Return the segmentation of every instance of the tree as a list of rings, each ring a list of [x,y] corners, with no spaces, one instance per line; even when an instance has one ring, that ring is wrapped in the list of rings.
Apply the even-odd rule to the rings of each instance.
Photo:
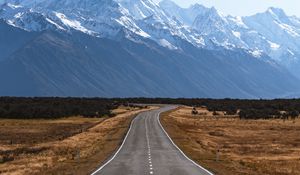
[[[294,111],[290,111],[289,113],[290,117],[294,120],[299,117],[299,112],[295,110]]]
[[[194,115],[197,115],[198,113],[197,109],[194,107],[193,108],[191,113]]]

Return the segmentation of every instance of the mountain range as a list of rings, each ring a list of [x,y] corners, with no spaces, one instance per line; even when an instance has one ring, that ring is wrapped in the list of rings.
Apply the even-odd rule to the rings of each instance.
[[[224,98],[273,98],[296,97],[300,90],[299,80],[300,76],[300,19],[294,16],[287,16],[282,9],[269,8],[266,12],[247,17],[236,17],[223,15],[214,8],[207,8],[198,4],[193,5],[188,8],[183,8],[169,0],[165,0],[158,4],[150,0],[6,0],[0,7],[0,96],[67,96],[90,97],[98,96],[105,97],[183,97]]]
[[[242,17],[225,16],[213,7],[211,8],[207,8],[198,4],[192,6],[188,8],[181,8],[173,2],[169,0],[165,0],[160,3],[160,5],[165,11],[178,19],[183,23],[198,31],[202,35],[204,35],[213,40],[219,45],[230,47],[248,49],[246,50],[251,50],[254,55],[266,54],[278,63],[289,69],[295,76],[300,77],[300,63],[299,59],[300,47],[300,19],[295,16],[289,16],[281,9],[272,7],[266,10],[265,12],[256,14],[252,16]]]

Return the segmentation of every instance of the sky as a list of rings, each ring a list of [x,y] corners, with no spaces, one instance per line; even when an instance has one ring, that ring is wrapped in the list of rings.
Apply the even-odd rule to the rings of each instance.
[[[187,7],[191,5],[191,4],[198,3],[206,6],[207,7],[211,7],[213,6],[224,14],[226,15],[241,16],[247,16],[252,15],[259,12],[264,12],[267,8],[272,7],[276,7],[284,9],[285,12],[289,15],[295,15],[299,17],[300,17],[300,0],[172,0],[175,2],[179,5],[183,7]],[[153,0],[156,2],[162,1],[160,0]],[[4,1],[5,0],[0,0],[0,3]]]
[[[285,12],[289,15],[295,15],[299,17],[300,17],[300,0],[172,0],[175,2],[179,5],[183,7],[187,7],[191,4],[197,3],[207,6],[205,7],[209,7],[213,6],[224,14],[226,15],[241,16],[247,16],[252,15],[259,12],[263,12],[270,7],[276,7],[284,9]],[[158,2],[161,0],[155,0],[154,1]]]

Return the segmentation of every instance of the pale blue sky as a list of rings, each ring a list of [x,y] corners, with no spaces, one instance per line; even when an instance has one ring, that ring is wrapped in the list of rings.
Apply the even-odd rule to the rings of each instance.
[[[256,13],[265,11],[268,7],[278,7],[284,9],[285,12],[289,15],[295,15],[299,17],[300,17],[300,0],[173,0],[173,1],[182,6],[186,7],[190,5],[190,4],[199,3],[208,7],[215,6],[216,8],[217,9],[225,14],[230,14],[236,16],[240,16],[251,15]],[[155,0],[154,1],[158,2],[161,0]]]
[[[230,14],[236,16],[240,16],[251,15],[256,13],[265,11],[268,7],[278,7],[284,9],[285,12],[289,15],[295,15],[299,17],[300,17],[300,0],[172,0],[181,6],[186,7],[187,7],[191,4],[198,3],[204,5],[208,7],[214,6],[219,10],[225,14]],[[155,2],[159,2],[161,0],[154,0]],[[0,0],[1,3],[5,0]]]

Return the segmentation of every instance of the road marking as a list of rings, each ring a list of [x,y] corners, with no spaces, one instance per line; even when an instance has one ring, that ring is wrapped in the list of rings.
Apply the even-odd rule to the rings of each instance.
[[[184,153],[173,141],[163,127],[160,121],[160,114],[163,112],[159,112],[157,115],[157,120],[160,126],[164,132],[165,134],[171,142],[175,147],[175,148],[179,150],[179,151],[184,157],[195,165],[199,168],[203,170],[209,174],[210,175],[215,175],[209,171],[198,164],[192,160],[187,156],[184,154]]]
[[[131,130],[134,122],[136,119],[140,114],[138,114],[131,122],[129,129],[127,132],[127,133],[121,145],[117,151],[110,160],[109,160],[103,165],[91,174],[92,175],[94,175],[100,171],[112,161],[117,155],[123,147]]]
[[[151,152],[150,141],[148,132],[147,119],[150,117],[146,117],[145,122],[146,137],[148,149],[148,158],[149,162],[150,172],[148,173],[153,174],[155,173],[152,171],[153,170],[152,165],[153,167],[151,157]]]
[[[132,129],[133,124],[137,118],[140,114],[138,114],[132,121],[125,137],[121,145],[117,151],[113,156],[111,159],[110,159],[103,165],[91,174],[92,175],[94,175],[100,171],[112,161],[113,161],[118,154],[120,152],[124,145]],[[161,112],[160,111],[157,115],[157,120],[161,128],[164,132],[165,134],[171,142],[179,151],[184,157],[190,161],[195,165],[201,169],[207,172],[208,174],[213,175],[213,174],[201,166],[196,163],[185,155],[181,149],[176,145],[167,133],[163,127],[160,121],[160,116]],[[147,143],[149,156],[151,159],[151,152],[149,140],[149,135],[147,134],[147,138],[148,142]],[[150,170],[149,174],[154,174],[152,162],[150,164],[149,162]],[[146,130],[148,134],[148,131],[148,129]],[[147,125],[145,126],[147,127]]]

